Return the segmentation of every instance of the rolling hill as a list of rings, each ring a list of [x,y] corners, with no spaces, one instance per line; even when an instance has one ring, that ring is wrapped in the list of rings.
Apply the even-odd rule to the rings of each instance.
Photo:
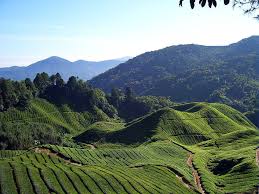
[[[26,149],[35,145],[40,144],[52,143],[53,144],[65,144],[70,142],[69,137],[67,142],[64,136],[68,135],[78,134],[83,131],[91,124],[97,121],[102,120],[109,120],[109,117],[103,112],[96,107],[95,112],[76,112],[66,105],[57,107],[59,106],[54,105],[43,99],[35,99],[30,102],[30,105],[24,110],[20,110],[16,108],[11,108],[7,111],[3,112],[0,112],[0,143],[1,141],[0,149]]]
[[[100,121],[88,126],[80,135],[75,135],[74,140],[84,142],[75,147],[64,147],[56,145],[49,145],[36,146],[27,150],[0,150],[0,174],[1,194],[32,193],[40,194],[55,193],[126,193],[173,193],[177,194],[188,193],[210,193],[214,194],[237,193],[254,193],[258,184],[259,171],[255,158],[255,154],[259,139],[258,129],[239,112],[223,104],[211,103],[188,103],[157,111],[126,124],[109,121]],[[56,116],[52,119],[60,120],[60,116]],[[92,141],[90,135],[94,135]]]
[[[48,58],[30,65],[26,67],[16,67],[0,68],[0,77],[2,77],[17,80],[22,80],[26,78],[31,78],[31,79],[35,77],[37,73],[45,72],[49,74],[53,74],[60,73],[66,81],[70,76],[77,76],[82,79],[87,80],[114,67],[128,59],[128,57],[120,59],[109,60],[96,62],[94,61],[90,61],[80,60],[73,62],[67,60],[59,57],[54,56],[49,58]]]
[[[142,167],[147,166],[143,163],[151,163],[154,167],[156,164],[156,157],[159,157],[162,165],[169,165],[177,171],[188,167],[194,176],[197,172],[200,179],[196,180],[194,187],[200,193],[253,193],[258,183],[259,171],[255,161],[255,154],[259,139],[258,129],[245,117],[241,113],[230,107],[222,104],[214,103],[188,103],[160,110],[131,122],[124,126],[118,127],[110,127],[110,130],[105,129],[106,124],[100,124],[91,126],[84,132],[74,138],[78,141],[89,143],[102,150],[103,156],[107,162],[112,158],[114,158],[113,153],[121,153],[117,150],[127,149],[136,151],[145,150],[141,153],[149,159],[134,162],[140,163]],[[174,158],[183,158],[177,150],[174,154],[169,149],[179,145],[179,152],[183,147],[189,157],[182,162],[182,167],[175,161],[171,159],[164,161],[164,156],[158,156],[153,146],[157,147],[161,155],[163,152],[168,156],[174,155]],[[66,153],[62,151],[67,157],[79,162],[75,155]],[[108,147],[112,147],[113,144],[121,147],[110,149],[111,153],[107,153]],[[186,172],[180,171],[184,175],[185,179],[191,181]],[[148,156],[151,150],[153,156]],[[101,136],[97,139],[97,134]],[[119,163],[120,157],[117,159]],[[170,146],[166,148],[163,146]],[[60,149],[54,148],[58,151]],[[90,138],[95,137],[95,139]]]
[[[107,125],[90,126],[85,133],[81,134],[75,138],[78,141],[89,143],[101,141],[103,142],[107,142],[127,144],[137,144],[149,141],[167,140],[169,138],[180,144],[190,145],[214,138],[219,138],[221,135],[234,132],[240,130],[254,129],[255,127],[244,115],[232,108],[222,104],[214,103],[209,104],[207,103],[189,103],[186,104],[175,106],[171,108],[165,108],[135,120],[129,123],[125,126],[122,126],[120,130],[117,126],[110,126],[108,131],[103,128]]]
[[[187,45],[181,45],[168,47],[160,50],[145,53],[134,58],[92,79],[90,82],[93,86],[98,87],[109,93],[113,87],[122,88],[129,86],[139,95],[170,96],[173,101],[180,102],[205,101],[214,102],[221,102],[232,106],[242,111],[250,110],[254,108],[254,102],[259,90],[259,46],[259,36],[253,36],[248,38],[227,46],[217,46]]]

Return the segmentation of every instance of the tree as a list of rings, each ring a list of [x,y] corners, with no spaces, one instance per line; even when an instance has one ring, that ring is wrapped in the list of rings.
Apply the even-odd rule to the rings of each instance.
[[[258,109],[259,109],[259,90],[256,97],[255,107]]]
[[[34,85],[41,91],[43,91],[49,84],[49,77],[47,73],[43,72],[44,73],[38,73],[33,81]]]
[[[27,89],[31,91],[32,94],[35,98],[37,91],[37,90],[34,84],[31,80],[30,78],[26,78],[24,81],[25,84]]]
[[[77,84],[77,78],[75,76],[71,76],[68,81],[66,85],[67,85],[68,88],[73,90],[74,89],[76,88]]]
[[[49,78],[51,82],[52,85],[58,85],[56,86],[60,87],[64,86],[65,82],[64,81],[59,73],[56,74],[49,77],[51,78]]]
[[[4,109],[6,109],[6,110],[10,107],[11,107],[17,103],[17,97],[16,95],[14,86],[11,80],[7,80],[3,79],[2,81],[1,79],[1,86],[0,86],[1,88],[3,100]]]
[[[239,7],[243,10],[245,14],[249,14],[254,13],[258,8],[259,10],[259,0],[233,0],[233,7]],[[217,7],[217,1],[219,0],[199,0],[199,4],[203,7],[206,5],[206,2],[211,9],[212,6]],[[195,7],[195,0],[190,0],[190,5],[192,9]],[[227,5],[230,3],[230,0],[224,0],[224,4]],[[179,2],[179,6],[182,6],[184,0],[180,0]],[[259,19],[259,15],[257,15],[256,18]]]
[[[4,109],[4,105],[3,98],[1,94],[1,91],[0,93],[0,111],[3,111]]]
[[[111,104],[117,108],[119,107],[120,96],[120,92],[119,89],[115,88],[112,88],[111,93],[111,98],[110,96],[111,100]]]
[[[128,101],[132,101],[132,100],[134,97],[133,92],[131,87],[127,86],[125,89],[125,97],[126,99],[124,100]]]

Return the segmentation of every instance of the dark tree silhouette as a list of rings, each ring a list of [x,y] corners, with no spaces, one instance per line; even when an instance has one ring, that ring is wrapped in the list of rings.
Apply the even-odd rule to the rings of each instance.
[[[217,6],[217,0],[199,0],[199,4],[203,7],[207,4],[205,3],[208,3],[208,5],[211,9],[212,5],[215,7]],[[192,9],[195,7],[195,0],[190,0],[190,5]],[[224,0],[224,4],[227,5],[230,3],[230,0]],[[183,5],[183,1],[185,0],[180,0],[179,3],[180,7],[181,6]]]
[[[243,10],[245,14],[252,14],[257,10],[259,9],[259,0],[233,0],[233,7],[238,7],[242,9]],[[210,8],[213,7],[211,6],[217,7],[217,1],[220,1],[218,0],[197,0],[201,6],[202,7],[204,7],[207,3]],[[189,0],[191,8],[193,9],[195,6],[195,0]],[[224,4],[227,5],[231,4],[230,3],[230,0],[224,0]],[[183,1],[185,0],[179,0],[179,6],[183,6]],[[259,15],[258,15],[254,17],[259,20]]]
[[[254,13],[258,8],[259,10],[259,0],[233,0],[233,7],[239,7],[243,10],[245,14]],[[207,3],[210,8],[213,6],[216,7],[217,5],[217,1],[219,0],[199,0],[199,3],[203,8]],[[193,9],[195,6],[195,0],[189,0],[191,8]],[[230,0],[224,0],[224,4],[226,5],[230,4]],[[182,6],[184,0],[179,0],[179,6]],[[259,19],[259,15],[257,15],[256,18]]]

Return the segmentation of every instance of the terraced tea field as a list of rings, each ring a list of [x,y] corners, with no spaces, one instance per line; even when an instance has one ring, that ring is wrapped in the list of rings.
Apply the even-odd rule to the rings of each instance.
[[[49,148],[40,148],[26,153],[2,160],[0,163],[0,172],[1,192],[4,193],[90,193],[196,193],[191,170],[186,163],[188,156],[188,152],[175,144],[166,143],[159,145],[151,145],[148,147],[125,149],[92,150],[67,148],[56,146],[46,146]]]
[[[193,103],[161,110],[128,123],[115,123],[104,121],[95,123],[87,126],[85,131],[73,138],[79,143],[77,147],[66,147],[55,145],[44,145],[21,151],[14,151],[6,150],[0,151],[0,191],[4,194],[22,194],[73,193],[120,193],[153,193],[172,193],[176,194],[209,193],[219,194],[228,193],[255,193],[258,184],[259,170],[256,161],[256,150],[259,140],[258,129],[240,113],[224,105],[201,103]]]

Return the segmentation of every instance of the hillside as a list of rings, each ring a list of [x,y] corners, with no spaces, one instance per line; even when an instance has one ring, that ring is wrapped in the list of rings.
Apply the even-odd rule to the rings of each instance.
[[[87,142],[91,135],[95,135],[90,144],[80,143],[77,148],[49,145],[45,145],[22,151],[10,151],[6,150],[0,151],[0,173],[1,193],[5,194],[14,193],[37,193],[126,193],[173,193],[177,194],[188,193],[210,193],[214,194],[237,193],[251,193],[255,192],[258,181],[259,170],[255,160],[255,152],[259,139],[258,130],[239,112],[225,105],[214,103],[190,103],[160,110],[126,124],[102,121],[89,125],[85,131],[75,139]],[[101,134],[101,142],[97,137]]]
[[[114,129],[107,131],[101,126],[93,126],[88,130],[74,139],[78,141],[89,143],[101,141],[109,143],[136,144],[142,143],[148,141],[154,141],[171,139],[180,144],[192,145],[200,142],[214,138],[218,138],[222,135],[240,130],[254,129],[255,127],[247,118],[237,111],[225,105],[214,103],[210,104],[206,103],[189,103],[191,104],[186,104],[175,106],[171,108],[165,108],[135,120],[120,129],[112,127]]]
[[[129,58],[116,59],[112,60],[100,61],[99,62],[91,61],[80,60],[73,62],[67,60],[59,57],[54,56],[32,64],[26,67],[16,67],[0,68],[0,77],[16,80],[22,80],[26,78],[31,78],[31,79],[35,77],[37,73],[45,72],[49,74],[54,74],[59,73],[66,80],[71,76],[77,76],[85,80],[91,79],[95,76],[108,70],[127,60]]]
[[[120,153],[127,148],[135,152],[143,149],[143,159],[140,161],[137,158],[132,160],[127,159],[131,166],[135,162],[140,162],[141,166],[145,168],[145,164],[148,160],[153,165],[157,165],[156,157],[160,158],[159,164],[170,165],[175,170],[181,170],[189,167],[189,170],[198,170],[195,172],[191,172],[201,177],[196,182],[200,182],[200,186],[193,186],[201,193],[252,193],[257,185],[259,173],[255,160],[255,151],[258,145],[259,137],[258,131],[252,123],[244,117],[241,113],[226,105],[214,103],[210,104],[206,103],[189,103],[161,110],[133,121],[125,126],[121,126],[121,129],[112,127],[112,130],[105,130],[105,125],[97,125],[90,126],[88,130],[75,138],[78,141],[89,143],[102,150],[103,158],[106,162],[113,161],[121,161],[112,154]],[[178,155],[181,151],[180,146],[173,154],[170,149],[177,145],[181,145],[187,153],[189,157],[181,164],[181,168],[175,158],[183,159],[183,157]],[[153,150],[154,146],[158,146],[159,154],[166,153],[167,156],[174,156],[175,159],[165,160],[165,156],[157,156],[158,153]],[[68,154],[60,149],[55,148],[55,150],[59,150],[69,158],[73,158],[75,161],[79,162],[78,158],[73,154]],[[191,181],[186,172],[181,171],[180,174],[184,174],[185,179]],[[88,161],[84,160],[80,163],[88,163]],[[111,150],[106,147],[115,147]],[[99,150],[92,150],[93,153]],[[149,155],[152,149],[152,156]],[[170,146],[165,149],[165,145]],[[105,150],[109,150],[108,154]],[[105,134],[100,132],[105,131]]]
[[[27,110],[20,110],[16,108],[11,108],[7,111],[3,112],[0,112],[0,123],[1,121],[0,130],[1,144],[0,149],[23,149],[31,147],[40,144],[52,143],[53,144],[63,144],[70,143],[65,140],[63,135],[70,135],[77,134],[83,131],[91,124],[97,121],[102,120],[107,120],[110,118],[105,114],[100,109],[96,108],[95,112],[76,112],[72,110],[66,105],[58,107],[50,103],[43,99],[34,99],[26,109]]]
[[[130,87],[138,94],[143,95],[170,96],[173,101],[180,102],[203,101],[218,102],[222,102],[232,106],[242,111],[251,110],[254,106],[254,102],[259,89],[259,69],[258,65],[259,57],[259,36],[253,36],[248,38],[227,46],[214,46],[186,45],[172,46],[159,50],[145,53],[134,58],[92,79],[90,82],[93,86],[98,87],[109,93],[113,87],[121,88]]]

